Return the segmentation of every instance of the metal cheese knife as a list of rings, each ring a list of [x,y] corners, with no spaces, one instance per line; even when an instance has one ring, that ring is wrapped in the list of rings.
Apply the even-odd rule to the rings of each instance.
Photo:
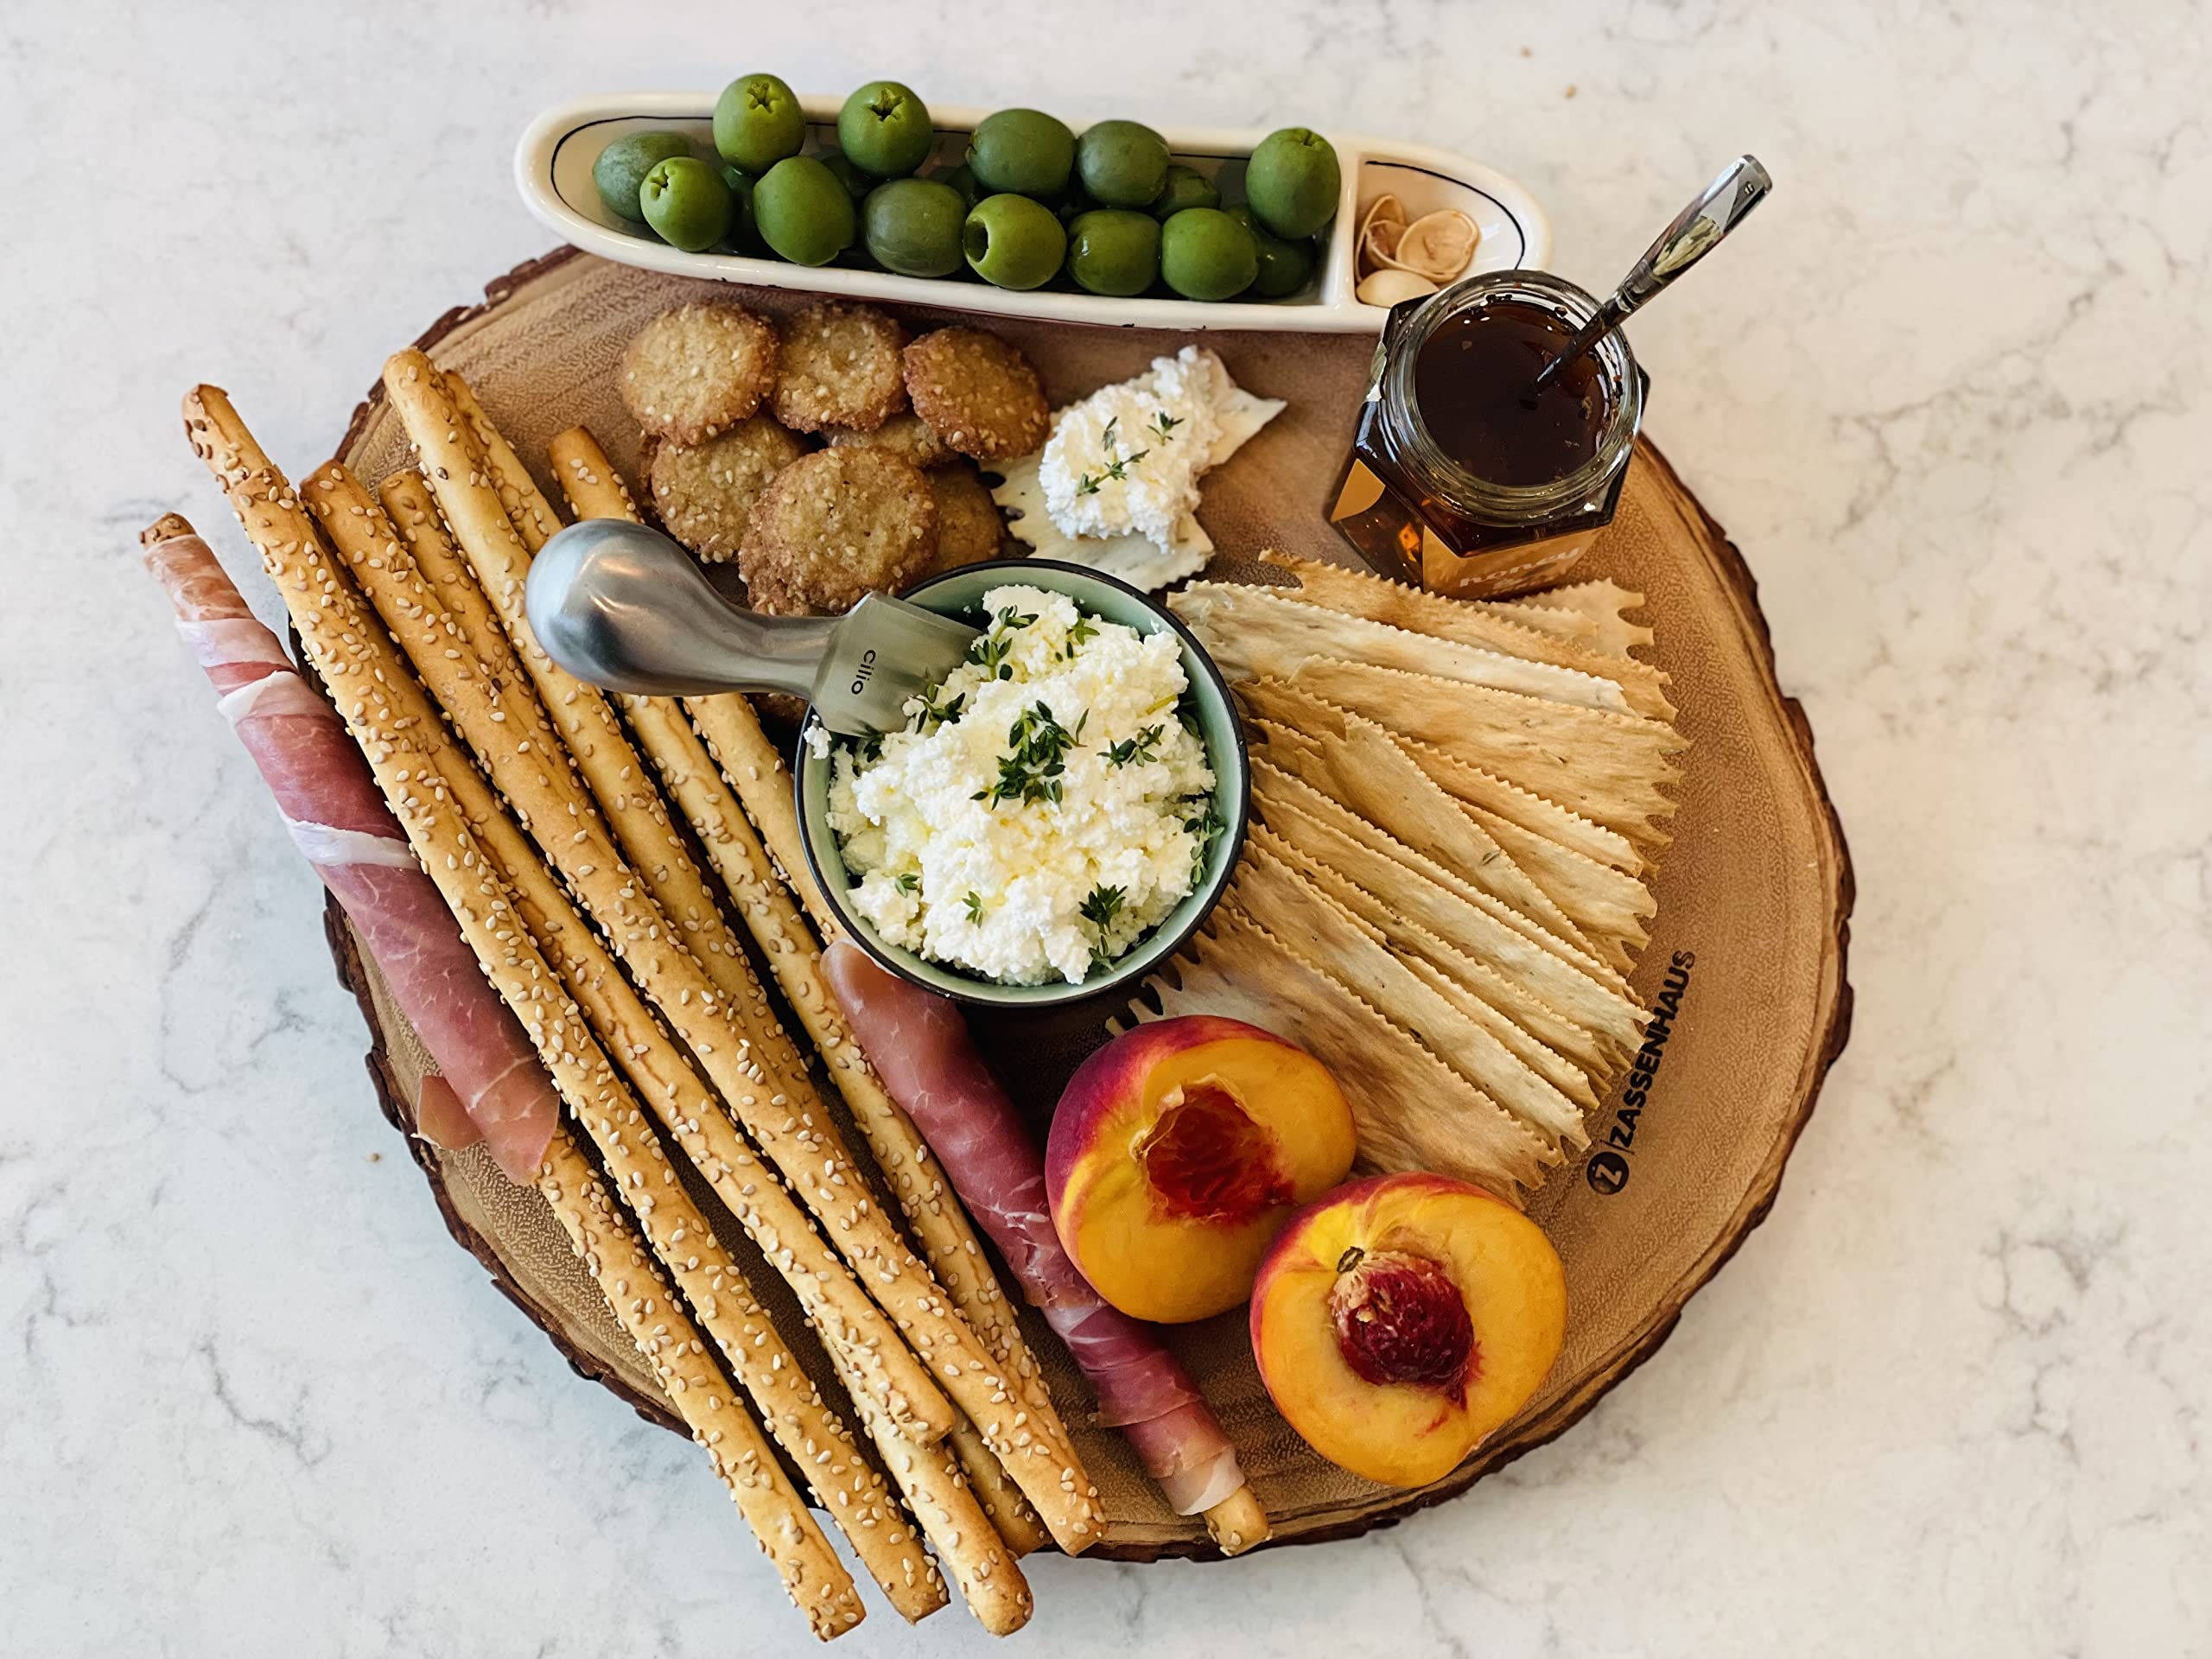
[[[559,665],[580,679],[615,690],[647,695],[695,696],[735,690],[783,692],[805,698],[830,732],[855,736],[902,728],[906,701],[937,685],[961,662],[981,630],[888,595],[870,593],[842,617],[771,617],[741,608],[714,590],[684,550],[658,531],[625,520],[582,521],[553,535],[533,560],[524,591],[528,617],[540,643]]]

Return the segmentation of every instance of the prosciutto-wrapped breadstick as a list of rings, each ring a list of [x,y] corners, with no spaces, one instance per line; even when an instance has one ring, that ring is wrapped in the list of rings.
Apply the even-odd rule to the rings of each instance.
[[[957,1007],[950,1001],[888,975],[849,940],[839,938],[823,952],[824,969],[853,1022],[871,1033],[870,1049],[885,1084],[926,1136],[957,1192],[1091,1382],[1098,1398],[1100,1421],[1122,1429],[1173,1508],[1181,1514],[1202,1514],[1224,1553],[1236,1554],[1268,1536],[1266,1515],[1246,1484],[1233,1446],[1179,1363],[1148,1329],[1104,1304],[1081,1275],[1057,1236],[1046,1199],[1042,1155],[1004,1091],[976,1050]]]
[[[524,1032],[488,985],[435,887],[422,870],[341,720],[294,671],[276,636],[257,621],[206,543],[182,517],[169,513],[141,533],[145,563],[176,607],[179,632],[220,695],[219,704],[274,795],[291,836],[352,919],[402,1010],[435,1059],[449,1090],[426,1090],[419,1130],[448,1147],[481,1141],[510,1179],[533,1182],[557,1122],[560,1102]]]

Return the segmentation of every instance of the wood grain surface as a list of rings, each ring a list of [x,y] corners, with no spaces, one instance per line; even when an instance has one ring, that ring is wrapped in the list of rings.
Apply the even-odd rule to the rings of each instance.
[[[1567,1265],[1571,1318],[1561,1361],[1526,1411],[1449,1477],[1416,1492],[1375,1487],[1315,1458],[1275,1415],[1253,1368],[1241,1311],[1170,1336],[1230,1432],[1283,1544],[1350,1536],[1446,1497],[1564,1431],[1667,1338],[1688,1300],[1725,1262],[1774,1204],[1784,1165],[1850,1027],[1847,940],[1853,893],[1848,855],[1801,707],[1783,694],[1750,569],[1663,458],[1647,442],[1638,449],[1618,519],[1576,575],[1608,575],[1648,595],[1643,611],[1690,741],[1672,845],[1659,868],[1651,944],[1632,981],[1647,1006],[1675,994],[1647,1103],[1624,1115],[1617,1082],[1593,1122],[1590,1159],[1557,1172],[1531,1206]],[[516,446],[540,468],[546,439],[581,419],[635,480],[639,437],[613,392],[613,360],[639,322],[681,298],[737,298],[780,314],[804,297],[663,277],[562,251],[498,279],[481,304],[448,312],[418,342],[442,363],[461,368]],[[1211,574],[1236,575],[1263,545],[1356,564],[1324,519],[1373,350],[1363,337],[1239,334],[1207,335],[1242,385],[1291,407],[1208,484],[1201,516],[1223,551]],[[583,1375],[610,1388],[652,1421],[678,1427],[535,1193],[510,1186],[479,1151],[444,1154],[408,1135],[454,1236]],[[1039,1320],[1032,1335],[1108,1506],[1109,1533],[1096,1554],[1125,1560],[1214,1554],[1200,1525],[1167,1511],[1117,1433],[1092,1427],[1088,1391]],[[978,1039],[1038,1124],[1117,1007],[1092,1001],[1030,1017],[1001,1014],[975,1020]],[[1056,404],[1134,372],[1189,338],[1144,331],[992,322],[1035,360]],[[427,1059],[334,906],[327,925],[340,976],[359,997],[374,1038],[367,1062],[387,1118],[407,1133]],[[377,392],[356,410],[339,453],[372,483],[404,461],[404,438]],[[916,311],[905,319],[919,328],[947,318]]]

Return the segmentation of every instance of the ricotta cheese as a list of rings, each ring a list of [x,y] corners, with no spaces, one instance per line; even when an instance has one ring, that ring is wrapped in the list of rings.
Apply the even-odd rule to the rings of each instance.
[[[1141,588],[1156,588],[1201,569],[1214,549],[1196,516],[1202,476],[1222,463],[1286,406],[1281,400],[1258,398],[1237,387],[1215,352],[1189,346],[1173,357],[1157,358],[1145,374],[1103,388],[1055,413],[1048,441],[1038,454],[1006,464],[994,497],[1007,516],[1010,531],[1043,559],[1096,568]]]
[[[1088,617],[1066,595],[1009,584],[985,595],[991,621],[964,663],[932,694],[909,702],[906,730],[836,749],[828,806],[859,912],[890,942],[931,959],[1004,983],[1079,982],[1127,952],[1191,893],[1217,824],[1211,803],[1216,782],[1202,742],[1179,715],[1186,684],[1178,639]]]

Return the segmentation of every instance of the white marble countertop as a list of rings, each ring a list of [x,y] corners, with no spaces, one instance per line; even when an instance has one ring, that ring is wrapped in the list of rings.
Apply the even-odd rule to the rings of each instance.
[[[707,86],[754,67],[830,91],[888,73],[949,101],[1403,134],[1492,160],[1549,204],[1565,273],[1603,283],[1723,158],[1755,148],[1780,188],[1738,244],[1637,325],[1660,440],[1758,571],[1786,688],[1804,699],[1857,862],[1856,1027],[1767,1221],[1650,1361],[1573,1433],[1452,1504],[1369,1539],[1212,1566],[1040,1563],[1028,1652],[1391,1655],[2158,1654],[2211,1651],[2211,1107],[2202,1041],[2212,1022],[2212,315],[2209,11],[2180,0],[1969,9],[1894,3],[1373,4],[626,6],[563,0],[356,8],[76,2],[0,18],[0,149],[10,175],[0,701],[0,1649],[21,1654],[797,1654],[810,1647],[692,1449],[579,1380],[444,1235],[427,1191],[372,1103],[359,1018],[327,967],[317,893],[137,569],[136,531],[173,506],[243,548],[177,429],[177,397],[200,378],[229,385],[288,466],[320,461],[387,351],[544,242],[507,180],[512,137],[543,103],[613,86]],[[956,1611],[910,1634],[879,1609],[855,1652],[980,1651]]]

